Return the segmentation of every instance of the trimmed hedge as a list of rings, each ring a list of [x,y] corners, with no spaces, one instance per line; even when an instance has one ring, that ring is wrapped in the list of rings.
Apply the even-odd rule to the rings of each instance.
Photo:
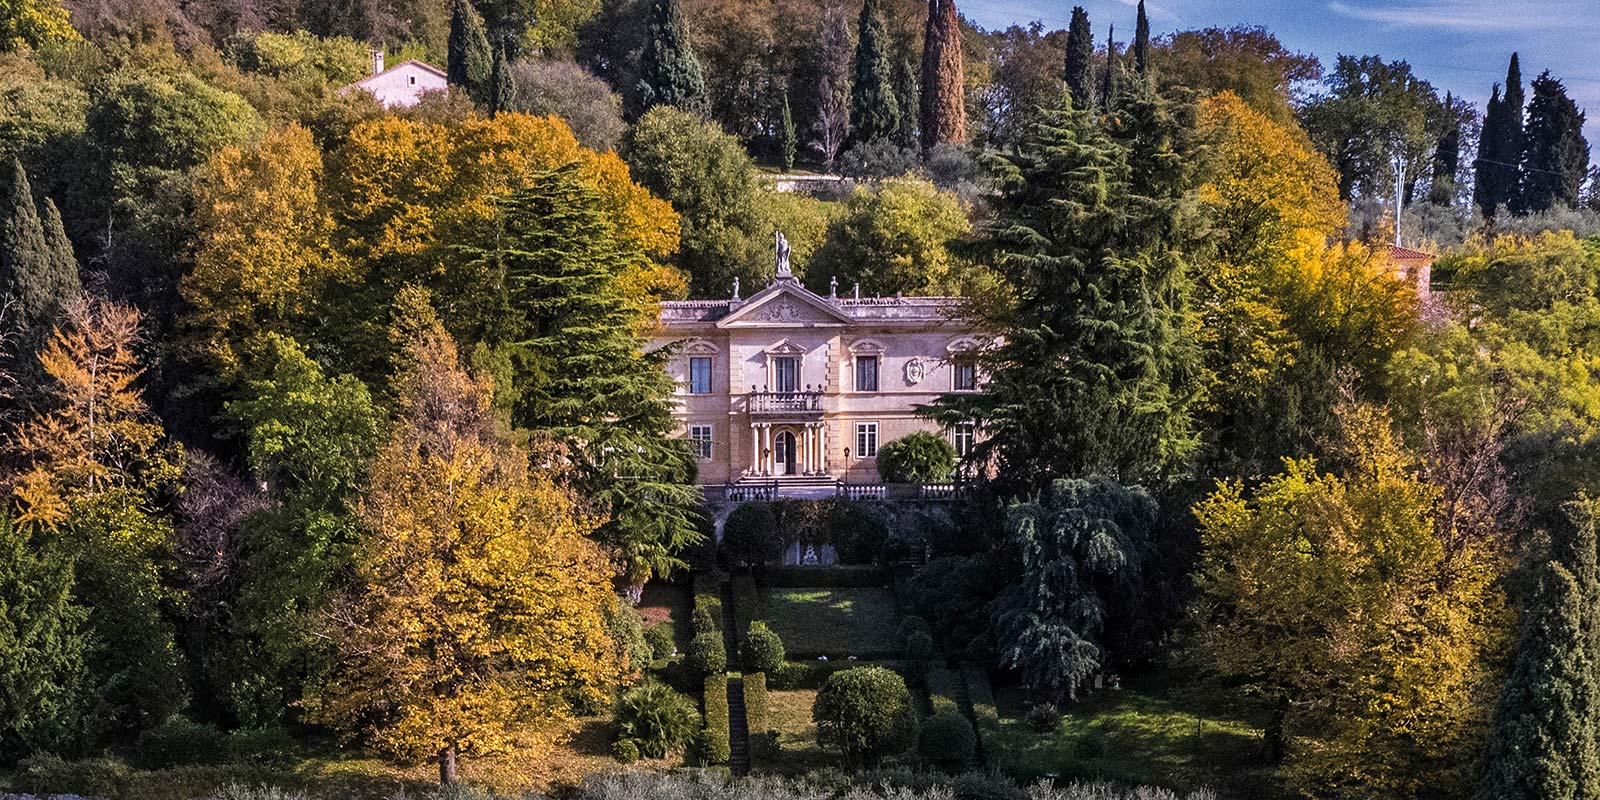
[[[743,669],[748,672],[762,673],[780,668],[785,660],[785,648],[779,636],[770,630],[765,623],[758,620],[750,623],[745,638],[740,647],[740,662]]]
[[[743,690],[746,709],[747,725],[753,757],[759,758],[768,757],[778,752],[777,735],[771,726],[769,718],[770,706],[765,672],[746,673],[743,680]]]
[[[802,689],[820,689],[831,675],[854,667],[867,666],[881,666],[901,674],[903,678],[911,679],[915,670],[898,661],[852,661],[841,659],[829,661],[787,661],[777,670],[767,673],[766,680],[768,689],[783,691]]]
[[[699,743],[699,758],[703,765],[723,764],[729,760],[731,754],[727,678],[726,674],[714,674],[705,679],[703,693],[705,727]]]
[[[936,714],[950,709],[959,713],[959,706],[956,700],[960,678],[954,670],[943,668],[929,669],[926,675],[926,687],[932,706],[932,711]]]
[[[217,764],[227,760],[229,753],[228,739],[225,734],[212,725],[196,722],[181,716],[173,716],[161,724],[139,734],[135,744],[133,764],[143,769],[156,770],[191,764]]]
[[[665,620],[645,629],[645,639],[651,649],[654,660],[659,661],[670,658],[676,651],[675,626],[673,620]]]
[[[871,565],[841,566],[822,567],[787,566],[768,568],[763,576],[765,585],[782,588],[874,588],[888,585],[891,579],[888,571],[883,567]]]

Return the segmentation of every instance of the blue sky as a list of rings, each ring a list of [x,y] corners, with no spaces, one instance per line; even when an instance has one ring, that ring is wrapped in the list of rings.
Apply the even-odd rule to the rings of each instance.
[[[1592,145],[1600,144],[1600,3],[1590,0],[1313,0],[1302,2],[1280,0],[1146,0],[1154,36],[1185,29],[1242,24],[1261,25],[1275,33],[1288,49],[1317,55],[1327,66],[1339,53],[1380,55],[1387,60],[1406,59],[1421,78],[1476,103],[1481,113],[1493,84],[1503,80],[1510,53],[1518,51],[1525,83],[1545,69],[1564,82],[1570,95],[1589,112],[1586,134]],[[1098,38],[1103,38],[1107,24],[1116,24],[1118,41],[1126,42],[1133,30],[1135,0],[1062,0],[1048,4],[1018,0],[956,0],[964,15],[988,29],[1040,19],[1047,28],[1065,28],[1073,5],[1085,6]]]

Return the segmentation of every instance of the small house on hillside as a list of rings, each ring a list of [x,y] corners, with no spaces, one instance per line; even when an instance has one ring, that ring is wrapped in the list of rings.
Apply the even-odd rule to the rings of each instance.
[[[1381,256],[1400,279],[1414,285],[1420,298],[1427,300],[1431,291],[1431,269],[1436,258],[1433,254],[1396,245],[1382,248]]]
[[[385,70],[383,51],[374,51],[370,76],[348,86],[344,90],[359,89],[373,95],[386,108],[408,108],[417,105],[425,92],[442,92],[448,89],[447,73],[430,65],[414,60],[408,60]]]

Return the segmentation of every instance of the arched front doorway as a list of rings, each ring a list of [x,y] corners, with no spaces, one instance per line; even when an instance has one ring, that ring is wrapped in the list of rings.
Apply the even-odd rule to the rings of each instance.
[[[785,431],[777,434],[774,440],[774,449],[773,454],[775,471],[777,475],[792,475],[797,473],[796,439],[791,432]]]

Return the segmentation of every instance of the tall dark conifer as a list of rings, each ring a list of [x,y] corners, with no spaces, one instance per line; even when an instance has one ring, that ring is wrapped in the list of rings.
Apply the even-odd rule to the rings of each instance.
[[[503,46],[497,51],[492,68],[488,107],[491,119],[509,108],[516,89],[508,62],[508,55],[509,46]]]
[[[925,32],[920,91],[920,136],[923,149],[927,150],[941,143],[961,142],[966,139],[963,54],[958,14],[953,0],[929,0],[929,18]]]
[[[1483,800],[1588,800],[1600,784],[1600,748],[1596,727],[1600,706],[1600,687],[1597,683],[1596,633],[1593,610],[1600,601],[1600,580],[1596,573],[1595,509],[1593,501],[1576,503],[1570,510],[1572,525],[1566,526],[1550,560],[1540,566],[1535,593],[1530,599],[1513,668],[1502,691],[1486,754],[1486,767],[1479,797]]]
[[[1503,118],[1500,108],[1502,104],[1500,84],[1496,83],[1486,106],[1477,154],[1473,164],[1474,175],[1473,202],[1486,217],[1490,214],[1495,194],[1495,174],[1489,166],[1497,160],[1498,152],[1497,148],[1500,137],[1500,127]]]
[[[81,675],[86,639],[83,633],[87,612],[73,601],[74,561],[60,537],[50,533],[34,536],[14,526],[8,512],[0,513],[0,663],[6,666],[0,673],[0,751],[10,754],[46,749],[59,742]]]
[[[1520,213],[1541,212],[1558,205],[1576,209],[1589,163],[1589,146],[1583,134],[1585,115],[1567,95],[1561,82],[1545,71],[1531,83],[1532,98],[1529,104],[1521,157],[1522,183],[1517,209]]]
[[[636,589],[653,576],[662,576],[684,565],[676,554],[701,539],[691,519],[700,501],[692,484],[693,459],[681,441],[672,438],[671,380],[663,368],[672,348],[645,352],[641,323],[647,313],[621,284],[639,269],[646,257],[623,241],[599,194],[569,165],[531,177],[529,186],[503,199],[483,247],[461,249],[479,265],[503,276],[505,345],[513,355],[517,399],[511,413],[518,426],[548,435],[571,465],[576,486],[606,519],[596,535],[616,551],[624,567],[623,581]]]
[[[1451,93],[1447,92],[1444,104],[1445,113],[1444,128],[1437,141],[1431,165],[1432,173],[1429,200],[1433,205],[1450,206],[1455,202],[1457,185],[1456,178],[1459,168],[1462,116]]]
[[[1137,11],[1136,29],[1132,49],[1135,70],[1140,77],[1148,75],[1149,65],[1150,37],[1149,24],[1144,0],[1139,0]]]
[[[1117,91],[1118,71],[1120,67],[1116,42],[1114,36],[1114,24],[1108,28],[1107,55],[1100,87],[1099,98],[1102,109],[1109,111],[1113,106]]]
[[[6,332],[15,340],[7,343],[7,349],[25,364],[32,365],[32,355],[43,342],[67,303],[81,291],[77,265],[53,203],[46,206],[43,215],[34,200],[29,180],[19,161],[13,160],[13,166],[0,198],[0,295],[9,306],[5,311]]]
[[[493,59],[483,20],[468,0],[456,0],[453,7],[447,44],[447,79],[450,85],[461,87],[478,102],[486,104]]]
[[[1093,100],[1094,48],[1090,24],[1086,11],[1080,6],[1075,6],[1072,11],[1066,46],[1064,77],[1075,108],[1088,109]]]
[[[1513,210],[1520,204],[1520,161],[1523,150],[1522,142],[1524,93],[1521,81],[1518,54],[1513,53],[1510,60],[1504,90],[1497,103],[1492,101],[1492,118],[1486,117],[1477,165],[1479,177],[1477,200],[1485,216],[1492,217],[1504,210]]]
[[[703,116],[709,115],[709,100],[701,66],[692,49],[688,32],[677,0],[651,0],[646,41],[640,62],[639,81],[635,95],[634,117],[641,116],[655,105],[666,104]]]
[[[1148,87],[1135,87],[1119,104],[1116,125],[1103,125],[1094,110],[1048,109],[1014,154],[1005,158],[1006,189],[993,201],[997,216],[990,231],[998,267],[1015,291],[1015,302],[983,323],[1003,335],[1001,343],[977,356],[984,382],[981,393],[942,396],[927,412],[943,423],[974,422],[987,438],[978,446],[977,461],[994,458],[1001,495],[1027,495],[1057,478],[1100,476],[1130,484],[1153,480],[1180,461],[1194,444],[1190,405],[1198,369],[1186,285],[1187,244],[1200,236],[1194,220],[1181,212],[1192,183],[1193,153],[1185,151],[1185,120]]]
[[[887,37],[880,14],[878,0],[864,0],[858,23],[858,36],[854,59],[854,79],[851,90],[850,141],[857,144],[877,142],[895,136],[901,125],[901,109],[893,88],[894,76],[887,48]]]

